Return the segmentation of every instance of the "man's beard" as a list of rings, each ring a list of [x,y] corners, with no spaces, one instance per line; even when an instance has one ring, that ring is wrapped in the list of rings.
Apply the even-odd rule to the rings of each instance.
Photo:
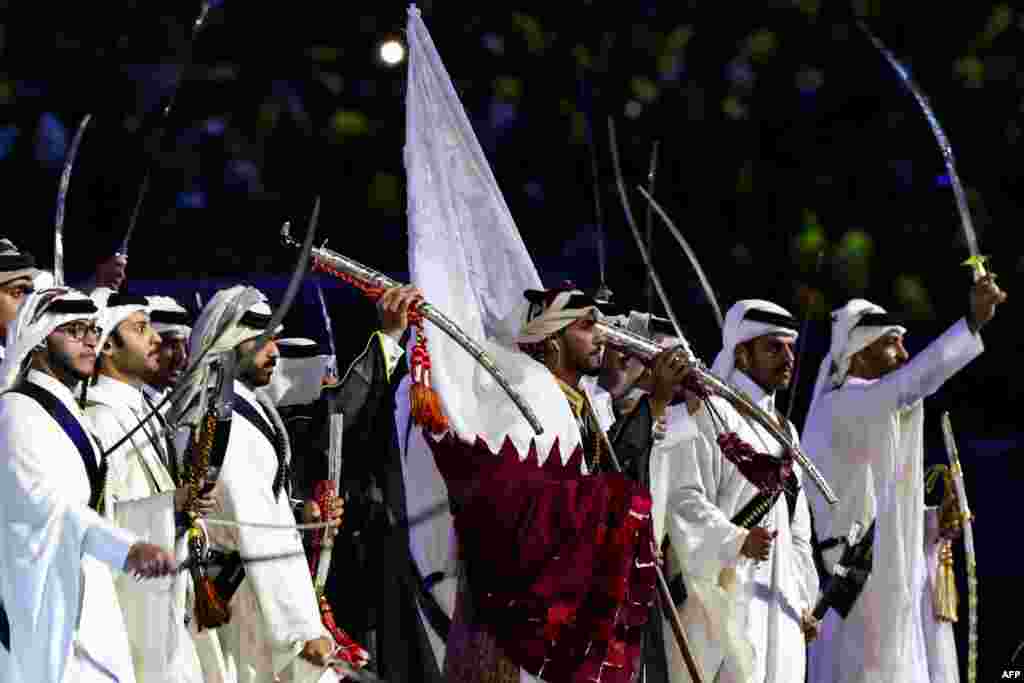
[[[276,363],[271,365],[266,369],[259,368],[250,361],[243,360],[238,370],[238,377],[241,382],[251,388],[256,388],[269,385],[272,378]]]

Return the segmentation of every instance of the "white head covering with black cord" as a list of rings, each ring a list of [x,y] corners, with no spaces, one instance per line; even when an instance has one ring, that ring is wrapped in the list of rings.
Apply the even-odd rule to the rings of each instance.
[[[12,389],[22,378],[27,369],[31,353],[38,348],[45,348],[45,341],[58,327],[77,320],[96,321],[99,311],[94,301],[79,291],[67,288],[53,288],[32,293],[23,300],[14,319],[7,326],[7,354],[0,368],[0,393]]]
[[[852,357],[857,353],[887,334],[891,333],[906,334],[906,329],[897,318],[887,313],[884,308],[863,299],[853,299],[844,306],[834,311],[831,316],[832,324],[830,350],[821,363],[815,384],[809,415],[813,414],[815,405],[824,394],[842,385],[848,376]]]
[[[104,287],[94,289],[90,296],[100,310],[99,324],[103,329],[103,333],[97,345],[97,352],[101,351],[105,343],[120,324],[132,315],[138,312],[150,313],[149,302],[146,297],[128,294]]]
[[[730,308],[726,315],[723,328],[723,348],[716,357],[712,366],[712,372],[723,381],[729,382],[735,367],[735,350],[737,346],[765,335],[775,335],[797,339],[799,324],[787,310],[769,301],[753,299],[739,301]]]
[[[260,389],[278,408],[296,405],[304,405],[313,403],[321,396],[323,382],[331,356],[323,351],[314,340],[306,338],[283,338],[276,341],[280,355],[269,385]]]
[[[35,266],[35,259],[31,254],[22,252],[8,239],[0,239],[0,287],[18,278],[28,278],[34,280],[40,271]]]
[[[526,316],[516,343],[528,345],[539,343],[568,327],[578,320],[588,317],[600,319],[602,315],[598,307],[599,302],[579,289],[570,287],[545,290],[525,290],[524,295],[530,304]]]
[[[184,378],[185,386],[180,397],[171,408],[168,421],[177,427],[187,425],[195,427],[206,413],[209,392],[205,391],[215,379],[212,372],[214,364],[226,353],[234,353],[237,346],[249,340],[258,338],[270,322],[272,314],[265,295],[254,287],[239,285],[217,292],[204,307],[192,330],[189,342],[189,357],[187,366],[190,370],[202,355],[199,368]],[[274,333],[280,332],[283,326],[278,326]],[[212,348],[203,355],[207,346]]]
[[[183,338],[187,340],[192,330],[193,318],[188,310],[171,297],[165,296],[148,296],[151,324],[163,339],[172,338]]]

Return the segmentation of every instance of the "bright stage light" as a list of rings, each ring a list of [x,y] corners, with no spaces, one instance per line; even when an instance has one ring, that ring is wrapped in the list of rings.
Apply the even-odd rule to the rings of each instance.
[[[398,40],[390,39],[381,43],[379,47],[379,55],[382,62],[389,66],[394,66],[399,64],[405,59],[405,48]]]

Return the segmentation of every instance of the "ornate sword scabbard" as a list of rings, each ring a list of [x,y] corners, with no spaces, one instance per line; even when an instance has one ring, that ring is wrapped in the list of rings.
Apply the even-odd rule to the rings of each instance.
[[[230,605],[220,597],[212,579],[207,573],[204,562],[209,548],[208,539],[195,510],[196,500],[200,497],[205,486],[210,466],[210,458],[216,437],[218,419],[216,410],[212,405],[200,423],[198,438],[190,443],[188,450],[186,480],[189,492],[186,508],[192,523],[188,531],[188,543],[195,596],[195,615],[199,630],[217,628],[229,622],[231,617]]]
[[[978,642],[978,583],[972,516],[967,498],[965,482],[950,418],[948,411],[943,413],[941,420],[945,445],[950,463],[950,474],[954,484],[958,498],[962,520],[968,591],[968,656],[967,677],[968,683],[975,683],[977,676]]]
[[[687,357],[688,362],[705,388],[729,402],[742,414],[752,419],[769,432],[776,440],[790,451],[794,459],[804,470],[828,502],[833,505],[837,503],[838,499],[833,490],[820,472],[803,452],[800,446],[776,420],[726,383],[710,372],[694,353],[685,338],[680,338],[681,342],[679,348]],[[606,344],[649,362],[664,350],[661,346],[628,331],[602,321],[596,324]]]
[[[462,348],[491,375],[512,401],[537,435],[543,434],[543,428],[536,414],[522,396],[509,382],[505,375],[480,345],[461,330],[457,324],[428,302],[420,301],[414,305],[417,313],[434,324]],[[381,291],[397,287],[402,284],[371,268],[322,246],[312,250],[315,267],[327,266],[324,269],[346,279],[350,279],[371,291]],[[291,246],[295,245],[286,224],[282,231],[282,237],[285,243]]]

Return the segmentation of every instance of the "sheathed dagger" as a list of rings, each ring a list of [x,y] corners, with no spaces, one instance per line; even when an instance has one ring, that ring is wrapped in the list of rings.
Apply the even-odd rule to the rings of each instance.
[[[942,414],[941,420],[946,450],[950,464],[949,468],[956,492],[962,517],[962,525],[967,572],[969,623],[968,650],[968,683],[974,683],[976,676],[978,652],[978,613],[978,582],[972,520],[973,516],[969,507],[963,473],[958,454],[958,450],[948,411]]]

